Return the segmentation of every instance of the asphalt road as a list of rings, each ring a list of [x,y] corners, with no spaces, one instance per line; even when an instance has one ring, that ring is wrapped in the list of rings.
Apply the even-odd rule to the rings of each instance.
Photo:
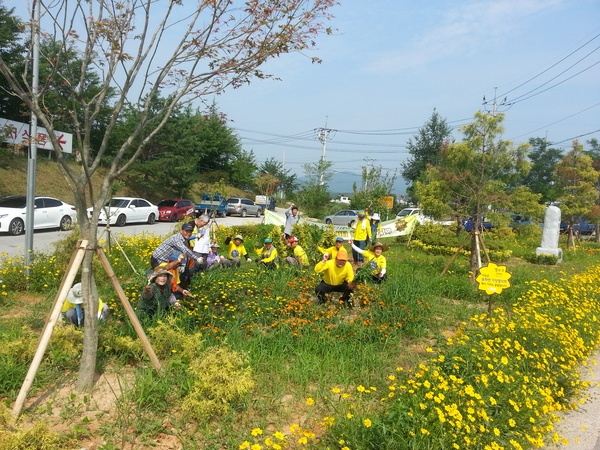
[[[122,227],[115,227],[113,226],[109,229],[114,233],[119,233],[130,236],[146,233],[168,236],[174,233],[179,227],[177,224],[168,222],[157,222],[154,224],[129,224]],[[34,252],[52,253],[54,249],[53,244],[68,235],[68,231],[42,230],[34,232],[33,243],[33,248]],[[24,256],[26,249],[26,239],[24,234],[19,236],[12,236],[6,233],[0,233],[0,257],[3,253],[11,257]],[[249,217],[243,218],[235,216],[216,218],[216,223],[220,226],[225,226],[258,223],[260,223],[264,218]],[[106,232],[106,226],[100,226],[98,230],[98,237]]]

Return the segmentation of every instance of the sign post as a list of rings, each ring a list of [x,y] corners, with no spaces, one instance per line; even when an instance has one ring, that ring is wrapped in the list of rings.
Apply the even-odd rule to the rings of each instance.
[[[483,290],[489,295],[488,302],[488,314],[491,314],[492,294],[500,294],[502,290],[510,287],[510,282],[508,281],[511,277],[511,274],[506,271],[506,266],[499,266],[493,263],[489,263],[487,266],[479,269],[479,274],[476,279],[479,284],[478,289]]]

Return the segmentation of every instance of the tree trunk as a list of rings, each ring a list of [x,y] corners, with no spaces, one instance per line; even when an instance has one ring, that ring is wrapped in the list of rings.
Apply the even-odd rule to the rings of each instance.
[[[86,392],[91,390],[94,384],[98,341],[98,321],[97,317],[98,305],[98,294],[93,273],[93,260],[95,253],[92,249],[87,251],[82,264],[82,285],[85,308],[84,333],[82,356],[78,377],[77,389],[82,392]]]

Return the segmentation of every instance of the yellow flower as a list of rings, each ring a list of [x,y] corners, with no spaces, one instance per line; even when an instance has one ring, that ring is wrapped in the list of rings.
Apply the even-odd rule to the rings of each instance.
[[[367,418],[363,420],[363,422],[364,426],[368,428],[371,427],[372,423],[370,419]]]
[[[310,406],[314,405],[315,402],[314,399],[309,397],[309,398],[306,399],[306,403],[309,407]]]
[[[357,387],[357,391],[361,392],[365,392],[366,389],[365,388],[363,385],[360,385]]]
[[[250,443],[248,441],[244,441],[243,443],[239,445],[239,449],[242,450],[247,449],[250,445]]]
[[[349,413],[348,414],[347,412],[346,417],[349,419],[353,418],[353,414]]]
[[[254,444],[251,446],[251,450],[262,450],[262,446],[259,444]]]
[[[284,440],[285,436],[282,432],[278,431],[274,433],[273,436],[279,440]]]
[[[261,435],[263,434],[263,430],[259,428],[254,428],[251,432],[252,436],[256,436]]]

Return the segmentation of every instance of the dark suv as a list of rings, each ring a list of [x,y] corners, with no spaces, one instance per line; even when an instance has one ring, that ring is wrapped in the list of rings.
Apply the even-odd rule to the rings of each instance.
[[[248,215],[255,215],[256,217],[260,217],[263,211],[261,206],[257,205],[252,200],[245,198],[241,198],[233,197],[227,199],[227,210],[226,215],[240,215],[241,217],[245,217]]]

